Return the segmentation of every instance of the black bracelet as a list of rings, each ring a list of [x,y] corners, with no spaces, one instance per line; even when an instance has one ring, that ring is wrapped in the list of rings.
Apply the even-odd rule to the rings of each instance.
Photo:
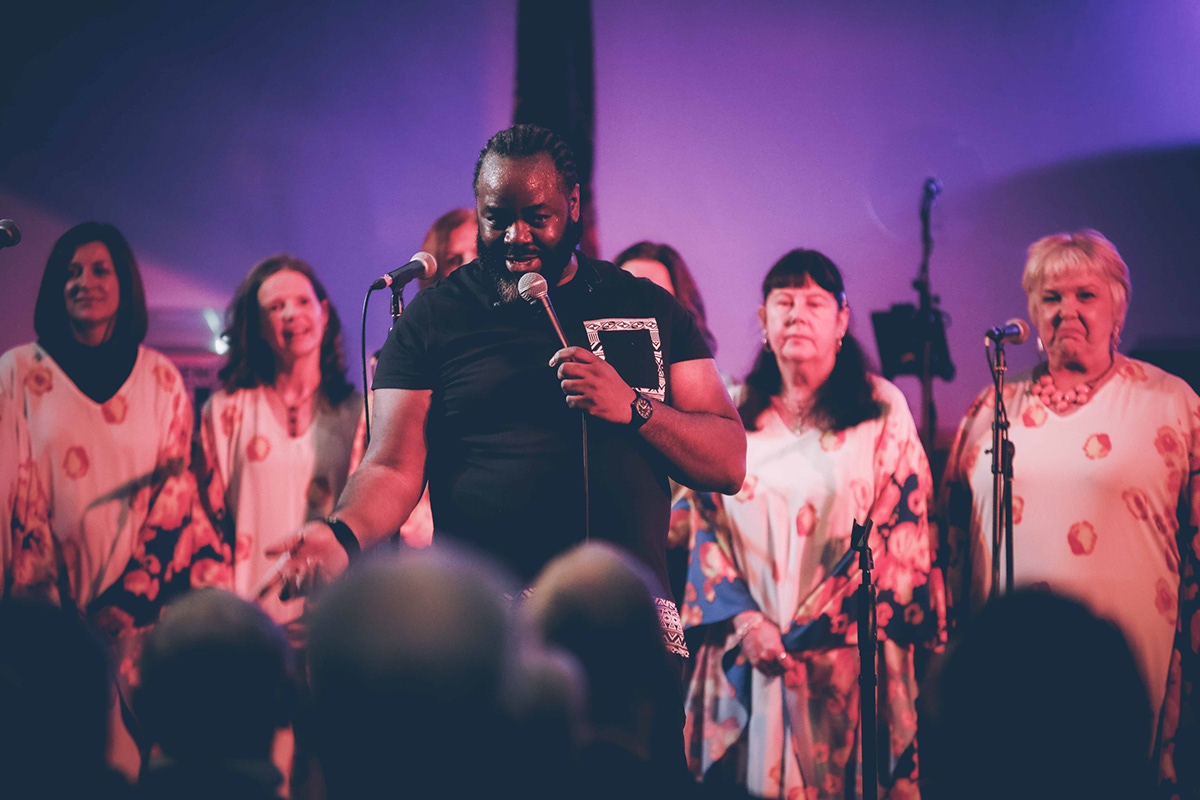
[[[351,529],[347,524],[336,517],[330,515],[323,520],[331,529],[335,538],[344,549],[349,559],[353,560],[361,553],[361,547],[359,541]]]

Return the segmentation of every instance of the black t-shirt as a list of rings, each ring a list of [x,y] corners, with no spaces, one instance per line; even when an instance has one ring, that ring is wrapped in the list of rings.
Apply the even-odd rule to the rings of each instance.
[[[561,346],[544,311],[521,300],[502,305],[488,269],[476,260],[418,294],[398,321],[382,351],[372,387],[433,391],[427,426],[427,472],[435,531],[472,544],[503,559],[525,580],[531,580],[550,558],[585,538],[581,411],[569,408],[549,359]],[[548,292],[570,344],[589,348],[610,363],[630,386],[670,404],[669,365],[712,356],[692,317],[667,292],[608,263],[579,257],[579,271],[570,282]],[[591,417],[587,419],[591,537],[618,543],[643,560],[663,583],[663,597],[669,597],[665,559],[670,497],[666,460],[635,431]]]

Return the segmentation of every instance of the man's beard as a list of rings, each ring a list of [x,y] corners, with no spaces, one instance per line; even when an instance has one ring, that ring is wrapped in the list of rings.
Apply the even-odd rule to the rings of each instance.
[[[480,259],[492,277],[502,304],[508,304],[520,299],[518,286],[521,275],[510,272],[505,264],[510,256],[531,254],[530,248],[521,248],[520,252],[515,252],[501,239],[487,247],[481,237],[477,235],[477,250]],[[532,251],[541,261],[540,273],[551,287],[555,286],[561,279],[582,237],[582,220],[568,223],[558,244],[551,248]]]

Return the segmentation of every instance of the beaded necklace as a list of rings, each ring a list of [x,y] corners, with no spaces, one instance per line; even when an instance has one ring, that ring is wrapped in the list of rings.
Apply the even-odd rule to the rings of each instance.
[[[1066,412],[1073,406],[1082,406],[1089,401],[1095,389],[1096,385],[1106,377],[1115,365],[1115,358],[1113,362],[1102,374],[1092,380],[1065,391],[1058,388],[1047,367],[1046,372],[1032,382],[1030,392],[1040,400],[1046,406],[1061,414]]]

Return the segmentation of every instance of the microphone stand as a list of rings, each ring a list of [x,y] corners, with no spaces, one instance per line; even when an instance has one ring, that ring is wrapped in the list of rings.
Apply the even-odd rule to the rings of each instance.
[[[1003,340],[996,340],[995,345],[995,357],[987,350],[989,366],[992,373],[994,388],[994,411],[992,427],[992,467],[993,481],[991,581],[989,595],[989,600],[995,599],[999,593],[1001,542],[1005,546],[1005,593],[1011,592],[1013,585],[1012,488],[1015,447],[1009,438],[1010,424],[1003,398],[1004,378],[1007,367]]]
[[[912,284],[919,294],[918,318],[923,354],[920,379],[922,404],[921,439],[926,452],[932,454],[936,432],[936,409],[933,396],[932,354],[934,333],[934,326],[938,321],[936,305],[938,300],[931,291],[929,261],[934,246],[930,228],[932,207],[941,188],[935,178],[928,178],[925,183],[920,212],[922,248],[922,256],[918,277]]]
[[[365,422],[364,429],[364,450],[370,439],[371,427],[370,389],[368,377],[368,366],[366,336],[366,329],[367,309],[371,295],[376,287],[370,286],[367,291],[364,300],[361,324],[361,349]],[[391,303],[392,329],[403,312],[403,300],[402,295],[404,284],[396,282],[389,285],[392,290]]]
[[[851,548],[859,553],[859,562],[862,578],[858,594],[857,626],[860,662],[859,688],[860,692],[860,722],[863,800],[876,800],[878,793],[878,768],[877,679],[877,643],[876,588],[872,581],[873,558],[869,543],[869,535],[874,522],[868,517],[865,525],[854,521]]]

